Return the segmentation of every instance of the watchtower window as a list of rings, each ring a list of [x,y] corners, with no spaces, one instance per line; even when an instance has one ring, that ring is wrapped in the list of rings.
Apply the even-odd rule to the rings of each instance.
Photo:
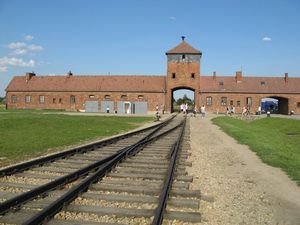
[[[183,54],[182,57],[182,59],[185,59],[185,54]]]
[[[195,77],[195,73],[191,73],[191,78],[194,79]]]
[[[265,86],[266,85],[265,81],[261,81],[260,84],[261,82],[261,86]]]
[[[176,77],[176,73],[172,73],[172,78],[175,79]]]

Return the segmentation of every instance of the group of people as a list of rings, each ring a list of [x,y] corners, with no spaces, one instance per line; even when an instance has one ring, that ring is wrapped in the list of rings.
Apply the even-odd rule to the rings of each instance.
[[[188,105],[186,102],[185,104],[181,104],[180,109],[180,111],[184,113],[185,114],[189,113],[188,112]],[[206,113],[206,110],[204,105],[202,105],[200,109],[201,118],[204,118]],[[198,112],[198,108],[195,104],[193,112],[194,116],[196,116]]]
[[[235,114],[235,106],[233,105],[229,105],[231,106],[227,106],[226,109],[226,115],[230,115]]]

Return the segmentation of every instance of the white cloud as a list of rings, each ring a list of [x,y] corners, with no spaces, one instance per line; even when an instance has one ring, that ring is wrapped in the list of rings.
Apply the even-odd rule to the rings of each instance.
[[[25,35],[24,38],[26,41],[30,41],[34,39],[35,38],[31,35]]]
[[[42,46],[34,44],[29,44],[25,42],[20,41],[18,42],[12,42],[7,45],[6,48],[10,49],[12,51],[7,55],[9,56],[0,57],[0,72],[5,72],[14,67],[34,67],[38,64],[32,59],[27,60],[29,61],[24,60],[21,56],[33,56],[37,52],[43,51],[44,49]],[[30,41],[34,39],[34,37],[30,35],[23,36],[26,41]]]
[[[170,16],[169,19],[172,20],[176,20],[176,17],[172,16]]]
[[[25,49],[16,49],[11,53],[9,54],[11,55],[25,55],[28,51]]]
[[[15,49],[26,48],[27,44],[23,42],[13,42],[9,44],[8,47],[10,49]]]
[[[23,55],[34,52],[43,51],[44,49],[43,47],[39,45],[31,44],[29,45],[23,42],[13,42],[7,45],[8,48],[14,50],[9,54],[12,55]]]
[[[4,68],[5,67],[9,66],[18,67],[34,67],[35,65],[35,61],[31,59],[27,62],[22,59],[23,58],[7,57],[6,56],[1,58],[0,59],[0,67]]]
[[[7,67],[5,66],[0,66],[0,72],[7,72]]]
[[[267,37],[263,37],[262,41],[272,41],[272,39],[271,38],[266,36]]]
[[[44,48],[41,46],[36,45],[32,44],[32,45],[27,46],[28,50],[33,51],[42,51]]]

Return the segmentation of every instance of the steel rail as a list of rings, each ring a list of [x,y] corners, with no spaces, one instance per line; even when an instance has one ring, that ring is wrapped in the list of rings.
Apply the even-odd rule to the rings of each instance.
[[[128,147],[122,149],[110,156],[86,166],[71,173],[61,177],[55,180],[33,189],[29,191],[16,196],[0,204],[0,215],[5,213],[14,207],[16,207],[28,201],[59,187],[67,184],[92,171],[96,171],[101,166],[117,157],[124,152],[128,152],[128,149],[136,148],[141,143],[148,141],[156,132],[166,125],[170,121],[165,121],[157,127],[152,132],[142,139],[136,143]]]
[[[179,138],[174,144],[171,151],[171,159],[169,164],[168,171],[164,184],[161,194],[160,194],[158,206],[155,211],[155,214],[152,223],[152,225],[161,225],[163,221],[163,217],[170,191],[172,186],[176,163],[177,158],[179,149],[180,149],[180,145],[182,142],[186,119],[182,128]]]
[[[54,154],[47,156],[42,157],[15,165],[7,167],[3,169],[0,169],[0,177],[7,176],[11,175],[18,172],[21,172],[27,169],[53,161],[72,155],[86,152],[91,151],[99,147],[99,146],[103,146],[134,135],[138,133],[152,129],[166,124],[170,121],[176,116],[172,116],[171,118],[167,120],[160,124],[157,124],[153,126],[136,131],[132,132],[119,136],[111,138],[97,142],[73,148],[69,150]]]
[[[68,191],[63,195],[55,201],[28,220],[22,224],[24,225],[37,225],[42,224],[48,221],[64,207],[89,188],[90,185],[100,180],[102,177],[122,160],[129,156],[134,155],[137,151],[141,151],[141,148],[153,142],[171,132],[184,124],[180,122],[180,124],[162,133],[157,136],[140,141],[134,145],[125,150],[121,152],[114,158],[109,162],[108,162],[100,168],[91,176],[84,179],[79,185],[75,186]]]

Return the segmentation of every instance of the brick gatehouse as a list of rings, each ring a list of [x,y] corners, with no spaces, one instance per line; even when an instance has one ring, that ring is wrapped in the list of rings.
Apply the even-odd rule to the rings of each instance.
[[[11,81],[6,89],[7,109],[59,109],[73,111],[102,112],[119,113],[142,114],[155,111],[156,107],[164,108],[166,112],[172,112],[172,99],[174,91],[181,89],[188,89],[194,92],[194,100],[197,107],[205,104],[207,112],[215,112],[224,113],[228,105],[234,105],[237,113],[241,113],[243,107],[248,104],[251,113],[255,113],[263,98],[274,98],[278,100],[278,112],[282,114],[288,114],[292,111],[300,115],[300,78],[290,78],[287,73],[280,77],[243,76],[241,71],[232,76],[219,76],[215,72],[209,76],[200,74],[200,62],[202,53],[191,46],[182,38],[182,42],[172,49],[166,52],[167,60],[167,75],[161,75],[92,75],[75,75],[70,72],[65,75],[45,76],[28,73],[22,76],[15,76]]]

